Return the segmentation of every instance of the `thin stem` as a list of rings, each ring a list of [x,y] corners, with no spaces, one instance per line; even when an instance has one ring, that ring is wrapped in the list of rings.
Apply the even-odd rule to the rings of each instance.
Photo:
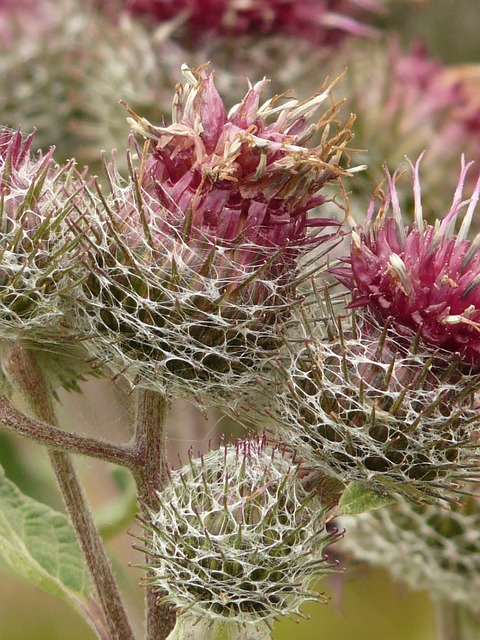
[[[157,503],[155,493],[164,485],[166,478],[165,422],[168,409],[168,400],[162,395],[152,391],[142,389],[137,391],[138,397],[135,430],[133,447],[137,461],[137,468],[134,474],[140,499],[144,506],[154,508]]]
[[[85,496],[69,454],[60,451],[50,450],[49,455],[64,501],[84,554],[86,562],[92,576],[105,617],[109,632],[109,638],[116,640],[135,640],[112,570],[101,539],[96,528]]]
[[[436,612],[436,617],[438,636],[438,640],[458,640],[458,636],[456,631],[455,614],[454,608],[448,603],[442,601],[437,603]]]
[[[109,636],[112,640],[135,640],[103,543],[94,523],[92,515],[83,490],[69,454],[55,449],[51,443],[49,451],[49,456],[67,509],[82,549],[102,607]],[[56,425],[56,417],[48,387],[31,352],[17,343],[4,358],[3,364],[4,369],[17,390],[21,392],[27,401],[33,413],[50,425]],[[105,638],[105,630],[97,630],[99,639]]]
[[[88,600],[84,601],[80,600],[78,604],[81,611],[90,625],[95,631],[99,640],[110,640],[110,634],[106,624],[104,613],[102,608],[98,602],[93,596],[93,594],[89,596]]]
[[[168,400],[165,396],[149,390],[138,390],[138,399],[134,441],[134,446],[139,464],[132,470],[135,479],[140,507],[143,518],[149,519],[148,509],[155,509],[157,502],[155,494],[166,482],[166,446],[165,421],[168,408]],[[165,640],[175,625],[175,615],[171,608],[157,604],[159,593],[148,586],[146,590],[147,622],[147,640]]]
[[[73,433],[67,432],[62,429],[33,418],[26,416],[15,408],[6,397],[0,397],[0,424],[7,429],[41,445],[61,451],[97,458],[112,463],[128,467],[132,467],[136,464],[137,458],[133,449],[130,445],[119,445]]]
[[[480,636],[480,616],[472,612],[469,608],[464,605],[443,600],[438,602],[436,607],[438,636],[438,640],[477,640]]]

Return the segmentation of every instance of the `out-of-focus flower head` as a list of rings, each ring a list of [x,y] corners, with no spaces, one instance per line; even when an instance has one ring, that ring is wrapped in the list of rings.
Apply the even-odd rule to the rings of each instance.
[[[239,35],[253,33],[262,34],[283,33],[310,40],[318,44],[335,44],[347,34],[371,38],[376,33],[374,29],[364,24],[359,18],[364,18],[365,14],[378,13],[382,8],[381,2],[374,0],[281,0],[250,0],[246,2],[235,0],[161,0],[126,0],[126,10],[136,15],[145,15],[162,22],[174,19],[187,23],[189,37],[200,38],[208,38],[214,35]]]
[[[76,12],[71,0],[54,1],[48,0],[13,2],[9,0],[0,4],[0,52],[2,59],[0,74],[0,110],[3,124],[15,128],[20,125],[32,131],[35,127],[38,132],[32,144],[38,148],[48,148],[55,144],[57,157],[63,160],[72,157],[72,144],[76,138],[69,126],[69,121],[79,117],[80,103],[78,99],[80,70],[87,56],[81,51],[81,34],[87,20]]]
[[[210,452],[201,458],[191,458],[188,465],[169,473],[170,481],[167,487],[157,494],[159,506],[143,524],[145,528],[144,540],[149,574],[144,580],[166,594],[161,599],[176,606],[182,618],[196,625],[202,621],[236,625],[243,624],[264,626],[278,616],[301,615],[298,608],[304,601],[324,599],[309,587],[312,578],[332,573],[333,567],[326,562],[325,547],[338,539],[337,531],[326,531],[330,511],[304,490],[297,476],[298,466],[278,450],[267,445],[264,438],[254,437]]]
[[[400,498],[395,506],[354,517],[343,517],[340,524],[346,527],[348,533],[344,540],[343,549],[357,560],[386,568],[396,579],[406,583],[412,588],[426,590],[437,600],[462,604],[478,616],[480,612],[480,541],[478,533],[480,525],[480,503],[477,495],[464,496],[448,510],[434,506],[419,506]],[[475,493],[476,487],[472,485],[471,490]]]
[[[480,64],[460,65],[446,67],[443,73],[445,85],[455,91],[459,98],[454,104],[448,124],[448,135],[442,136],[443,145],[455,150],[462,149],[465,155],[476,162],[480,162],[480,102],[479,98],[480,88]],[[439,144],[435,145],[440,154]]]
[[[47,32],[51,27],[55,25],[57,19],[55,8],[58,4],[53,0],[42,0],[38,2],[34,0],[3,0],[0,4],[0,18],[2,25],[0,28],[3,46],[11,47],[16,45],[16,38],[19,32],[27,33],[34,38],[36,31]]]
[[[302,334],[285,326],[286,351],[277,360],[276,371],[281,373],[274,393],[269,393],[268,407],[265,400],[266,394],[249,402],[251,415],[283,442],[288,442],[298,454],[304,465],[320,478],[332,478],[338,485],[334,489],[339,496],[355,487],[376,499],[402,495],[416,502],[435,503],[450,501],[461,483],[479,476],[477,447],[479,418],[473,396],[480,384],[476,375],[459,376],[447,352],[436,353],[435,360],[414,341],[407,347],[393,328],[377,324],[374,319],[363,317],[355,310],[341,317],[316,305],[304,306]]]
[[[391,171],[403,161],[405,156],[417,157],[426,149],[426,160],[423,179],[424,207],[428,218],[439,207],[446,206],[445,186],[454,188],[454,181],[448,177],[454,175],[460,154],[468,148],[469,128],[465,113],[466,95],[461,83],[453,80],[449,68],[431,58],[422,42],[415,43],[407,53],[403,53],[397,41],[392,39],[375,42],[361,42],[356,45],[348,44],[330,58],[329,68],[333,74],[348,66],[349,70],[345,84],[345,95],[352,110],[357,116],[355,127],[355,145],[366,152],[359,158],[368,163],[369,170],[354,184],[350,204],[353,212],[359,216],[364,207],[364,200],[381,179],[381,168],[385,162]],[[459,117],[460,110],[465,114],[464,118]],[[472,148],[472,159],[476,153]]]
[[[370,203],[365,225],[353,228],[350,257],[345,260],[349,266],[333,270],[337,278],[353,292],[350,307],[364,308],[381,322],[390,321],[397,331],[409,340],[418,334],[426,350],[431,353],[437,349],[451,352],[454,359],[473,366],[477,371],[480,363],[480,255],[478,250],[480,235],[469,241],[468,235],[480,191],[480,178],[471,196],[463,200],[463,186],[470,164],[466,164],[462,158],[461,170],[451,206],[444,218],[427,225],[423,217],[419,170],[420,158],[412,169],[414,201],[412,225],[406,225],[396,187],[398,172],[391,176],[387,171],[388,189],[386,195],[379,191],[380,206],[377,211],[375,197]]]
[[[130,181],[124,183],[113,167],[109,172],[111,197],[91,195],[89,264],[93,276],[84,287],[85,298],[78,310],[79,321],[90,325],[86,332],[99,338],[87,341],[93,357],[127,376],[132,383],[165,389],[172,385],[183,387],[183,393],[208,395],[209,385],[232,390],[242,381],[251,382],[260,359],[271,355],[278,342],[276,326],[290,314],[299,278],[298,262],[310,251],[338,234],[338,221],[320,214],[326,202],[319,190],[356,170],[339,166],[350,135],[349,127],[334,122],[339,105],[331,102],[329,86],[303,104],[291,98],[282,104],[280,99],[259,103],[263,82],[251,87],[243,101],[227,113],[213,85],[213,76],[202,69],[197,72],[184,68],[186,84],[178,87],[174,102],[173,125],[155,126],[135,114],[130,123],[147,140],[138,171],[132,165]],[[325,101],[329,105],[318,121],[311,122],[312,117]]]
[[[22,0],[16,3],[10,1],[0,3],[0,109],[2,124],[16,129],[20,123],[24,130],[37,130],[32,149],[55,147],[57,162],[75,157],[79,165],[89,164],[92,170],[101,168],[100,153],[102,149],[118,148],[125,151],[125,112],[118,102],[121,97],[148,116],[169,111],[171,104],[171,94],[178,68],[185,59],[185,51],[166,36],[154,37],[142,24],[125,13],[112,15],[114,4],[90,2],[80,4],[74,0]]]

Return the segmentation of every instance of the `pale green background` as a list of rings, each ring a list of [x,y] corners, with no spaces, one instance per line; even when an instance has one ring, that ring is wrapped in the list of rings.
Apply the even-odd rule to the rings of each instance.
[[[274,638],[280,640],[434,640],[434,610],[425,594],[411,593],[406,588],[393,584],[385,573],[363,569],[348,573],[342,602],[332,602],[328,606],[310,605],[303,610],[311,616],[311,620],[295,624],[290,621],[282,621],[276,628]],[[397,2],[392,22],[407,41],[420,37],[426,39],[431,54],[446,62],[478,62],[480,58],[480,40],[478,33],[480,22],[480,0],[431,0],[430,4],[418,4],[415,10],[406,3]],[[94,636],[78,615],[65,604],[56,600],[0,568],[0,640],[93,640]],[[31,494],[43,494],[41,474],[37,473],[31,487],[25,487]],[[131,612],[140,627],[140,601],[130,603]],[[30,471],[37,469],[42,459],[36,448],[34,455],[35,463],[28,466]],[[132,543],[121,541],[124,548]]]
[[[304,612],[310,615],[311,619],[297,624],[286,619],[278,624],[273,635],[278,640],[434,640],[434,614],[432,606],[423,594],[415,594],[398,585],[394,585],[384,573],[366,570],[346,580],[343,602],[331,603],[326,606],[313,604],[304,608]],[[94,636],[76,613],[67,606],[44,594],[22,581],[0,573],[0,640],[94,640]]]

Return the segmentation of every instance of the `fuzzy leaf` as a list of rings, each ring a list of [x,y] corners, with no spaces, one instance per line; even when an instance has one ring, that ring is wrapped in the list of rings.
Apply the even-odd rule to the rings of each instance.
[[[357,515],[392,504],[396,501],[390,496],[382,495],[376,491],[363,487],[356,483],[350,483],[341,496],[338,507],[339,511],[342,515]]]
[[[103,539],[107,540],[120,532],[125,530],[132,522],[138,510],[137,497],[134,483],[130,473],[124,468],[113,469],[112,475],[113,479],[116,483],[119,490],[119,495],[108,502],[94,513],[94,517],[95,523]]]
[[[93,589],[90,582],[89,575],[76,539],[75,533],[66,516],[24,495],[6,476],[0,466],[0,555],[9,563],[12,568],[26,579],[50,594],[66,600],[76,608],[84,613],[87,606],[86,600]]]

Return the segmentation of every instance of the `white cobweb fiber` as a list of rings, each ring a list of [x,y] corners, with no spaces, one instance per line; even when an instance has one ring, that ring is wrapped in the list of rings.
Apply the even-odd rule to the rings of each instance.
[[[387,495],[401,494],[418,502],[446,501],[462,482],[479,479],[477,449],[479,418],[475,395],[478,385],[478,377],[460,373],[452,363],[451,354],[439,352],[433,357],[412,344],[405,346],[405,337],[396,336],[393,331],[365,321],[330,318],[326,324],[323,320],[305,322],[303,335],[286,338],[288,350],[277,366],[281,375],[269,408],[252,406],[254,415],[270,416],[270,428],[280,441],[288,442],[297,452],[306,465],[346,484],[353,482]]]
[[[84,343],[93,363],[109,370],[113,376],[121,375],[133,385],[184,396],[201,402],[210,397],[223,397],[245,386],[256,384],[256,372],[260,362],[275,357],[279,343],[277,325],[290,314],[290,307],[297,301],[294,283],[298,276],[295,264],[298,248],[260,247],[243,238],[229,242],[216,239],[203,230],[191,230],[189,216],[176,210],[174,214],[165,210],[154,196],[140,189],[134,180],[124,181],[116,174],[111,174],[112,192],[107,198],[100,192],[89,191],[89,212],[78,225],[87,256],[85,265],[90,273],[76,293],[76,330],[87,337]]]
[[[322,598],[308,587],[312,577],[331,573],[333,569],[325,560],[325,547],[337,538],[339,534],[325,530],[328,512],[315,500],[311,500],[297,479],[297,466],[283,457],[281,452],[266,446],[264,438],[237,443],[209,453],[200,459],[191,459],[187,466],[172,472],[168,486],[158,494],[159,508],[145,525],[147,531],[146,548],[150,558],[147,566],[155,575],[145,580],[167,592],[166,600],[200,618],[254,623],[281,615],[299,615],[298,607],[305,601]]]

